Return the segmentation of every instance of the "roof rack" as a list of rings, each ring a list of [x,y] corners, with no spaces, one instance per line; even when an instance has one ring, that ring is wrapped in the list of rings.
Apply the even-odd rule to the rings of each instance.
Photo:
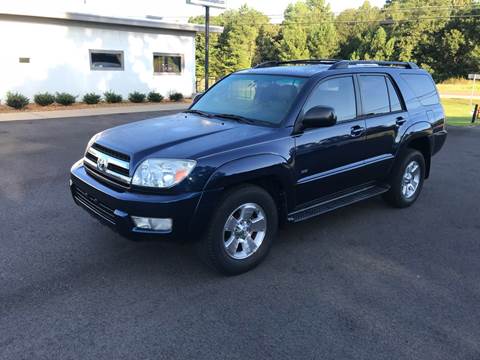
[[[312,65],[319,64],[332,65],[337,63],[341,60],[335,59],[307,59],[303,60],[299,60],[281,61],[269,61],[261,63],[255,66],[255,68],[276,67],[276,66],[289,65]]]
[[[362,60],[342,60],[333,64],[328,70],[338,69],[342,69],[351,67],[356,66],[371,66],[392,67],[396,67],[408,69],[418,69],[418,67],[415,63],[411,62],[387,61]]]

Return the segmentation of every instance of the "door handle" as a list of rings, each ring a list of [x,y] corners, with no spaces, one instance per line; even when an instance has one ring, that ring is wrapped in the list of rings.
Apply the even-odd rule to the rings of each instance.
[[[351,135],[352,137],[356,137],[360,136],[364,133],[365,129],[365,128],[358,125],[351,127]]]
[[[402,116],[400,116],[396,118],[396,124],[399,126],[403,125],[407,120],[407,119]]]

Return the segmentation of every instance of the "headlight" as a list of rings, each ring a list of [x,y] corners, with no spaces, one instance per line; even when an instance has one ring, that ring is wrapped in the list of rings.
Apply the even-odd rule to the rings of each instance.
[[[196,165],[196,161],[190,160],[153,159],[149,159],[142,162],[135,172],[132,181],[132,185],[156,188],[169,188],[179,183],[188,176]]]

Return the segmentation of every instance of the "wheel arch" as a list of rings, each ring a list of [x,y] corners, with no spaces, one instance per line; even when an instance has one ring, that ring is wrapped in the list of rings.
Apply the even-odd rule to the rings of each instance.
[[[432,152],[433,142],[433,130],[431,124],[427,122],[420,122],[413,125],[407,129],[401,141],[401,145],[398,152],[397,157],[407,148],[414,149],[421,152],[425,160],[426,169],[425,170],[425,178],[427,179],[430,174]]]
[[[290,206],[294,203],[294,183],[293,172],[289,163],[284,157],[274,154],[259,154],[245,157],[228,162],[218,168],[210,177],[203,188],[204,194],[217,194],[214,199],[202,199],[197,206],[197,213],[214,211],[215,207],[212,203],[218,203],[222,198],[226,191],[239,186],[249,184],[261,187],[270,194],[276,203],[279,214],[279,221],[282,222],[286,219],[286,215]]]

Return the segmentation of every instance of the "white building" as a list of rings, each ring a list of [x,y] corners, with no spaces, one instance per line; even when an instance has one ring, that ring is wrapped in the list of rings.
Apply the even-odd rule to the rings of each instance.
[[[172,92],[180,92],[189,97],[195,90],[195,33],[204,30],[203,25],[168,23],[146,19],[118,18],[76,13],[48,14],[30,14],[26,12],[6,12],[0,9],[0,29],[2,49],[0,59],[0,99],[4,99],[6,92],[17,91],[32,99],[35,94],[41,92],[68,92],[81,98],[85,93],[94,92],[102,94],[109,89],[126,97],[130,92],[137,91],[146,93],[154,89],[165,96]],[[211,32],[221,32],[223,28],[211,26]]]

